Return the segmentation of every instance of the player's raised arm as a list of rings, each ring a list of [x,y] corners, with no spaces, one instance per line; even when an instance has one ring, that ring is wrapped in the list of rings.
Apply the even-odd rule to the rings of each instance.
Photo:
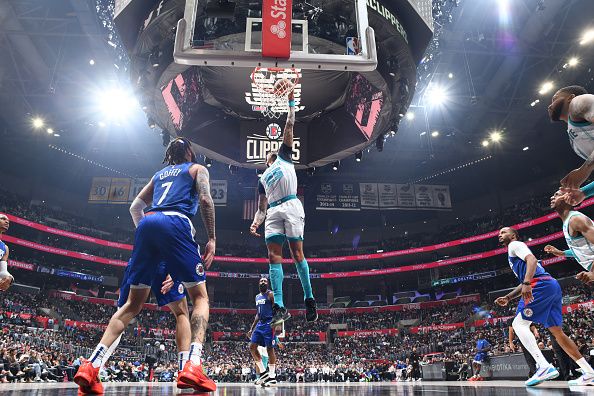
[[[573,230],[580,233],[590,244],[594,244],[594,226],[590,220],[583,216],[573,216],[570,220],[569,225]],[[589,271],[583,271],[579,273],[575,278],[587,284],[594,282],[594,266],[591,266]]]
[[[213,261],[216,248],[215,217],[215,208],[210,191],[209,177],[209,173],[207,169],[200,165],[196,164],[192,167],[197,171],[195,181],[199,199],[201,216],[209,239],[205,249],[204,257],[203,257],[205,268],[209,269]]]
[[[594,123],[594,95],[585,94],[575,97],[571,102],[569,110],[569,117],[572,121],[579,122],[587,121],[586,122]],[[588,178],[594,170],[594,150],[580,167],[580,168],[572,170],[570,173],[561,180],[561,186],[570,189],[578,189]],[[588,192],[594,193],[594,186],[591,186],[591,189],[585,194],[589,197]]]
[[[144,216],[144,209],[153,202],[152,201],[154,186],[152,178],[146,186],[142,189],[132,203],[130,207],[129,211],[133,220],[135,227],[138,227],[139,222]]]
[[[5,291],[13,284],[14,278],[8,271],[9,249],[6,245],[6,251],[4,255],[0,259],[0,291]]]
[[[293,139],[294,133],[293,133],[295,121],[295,107],[294,94],[292,90],[291,90],[288,96],[289,104],[289,109],[286,122],[285,127],[283,134],[283,143],[287,146],[293,148]]]

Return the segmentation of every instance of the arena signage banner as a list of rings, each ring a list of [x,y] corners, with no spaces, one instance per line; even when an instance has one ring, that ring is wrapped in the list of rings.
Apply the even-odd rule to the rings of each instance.
[[[432,286],[437,286],[457,283],[469,281],[481,280],[497,276],[497,271],[489,271],[481,273],[473,274],[469,274],[469,275],[443,279],[437,280],[432,282]]]
[[[241,122],[240,135],[240,157],[239,162],[264,166],[266,162],[266,156],[271,152],[275,152],[279,150],[283,142],[284,122],[277,121],[271,122],[249,121]],[[295,164],[306,164],[307,127],[305,123],[296,123],[294,127],[293,152],[292,159]]]
[[[349,331],[337,331],[337,337],[364,337],[378,335],[397,335],[399,332],[399,330],[394,328],[387,329],[371,330]]]
[[[415,209],[430,210],[451,209],[452,205],[449,186],[441,185],[418,185],[364,182],[357,184],[333,182],[335,183],[321,183],[316,196],[316,210],[331,210],[354,211],[374,209],[378,210]]]

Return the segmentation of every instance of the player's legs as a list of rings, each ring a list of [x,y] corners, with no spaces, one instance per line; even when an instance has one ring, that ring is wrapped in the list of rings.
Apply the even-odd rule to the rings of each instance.
[[[555,326],[547,328],[555,338],[558,343],[561,347],[576,363],[582,370],[584,375],[590,377],[594,377],[594,371],[589,363],[585,359],[579,351],[577,346],[574,341],[565,334],[560,326]]]
[[[202,349],[208,324],[209,316],[209,301],[207,293],[206,283],[203,282],[191,287],[187,287],[188,293],[192,302],[193,308],[190,320],[191,345],[190,346],[190,360],[197,364],[201,364],[201,359]]]
[[[181,371],[189,358],[189,354],[191,339],[191,329],[187,302],[185,298],[182,298],[167,305],[176,319],[176,335],[175,333],[176,342],[179,358],[178,360],[179,366],[178,370]]]
[[[303,240],[296,238],[288,237],[291,255],[295,264],[300,279],[304,294],[304,300],[306,308],[306,319],[308,322],[312,322],[318,319],[315,300],[313,294],[309,272],[309,266],[303,252]]]
[[[250,342],[249,349],[252,356],[254,360],[256,368],[256,371],[258,375],[263,373],[265,370],[262,360],[262,357],[258,350],[258,344],[254,343],[255,342]]]
[[[267,240],[267,244],[269,263],[269,273],[271,286],[274,296],[274,301],[278,306],[282,308],[284,307],[283,294],[283,284],[284,274],[282,266],[282,243],[273,242],[273,236]]]

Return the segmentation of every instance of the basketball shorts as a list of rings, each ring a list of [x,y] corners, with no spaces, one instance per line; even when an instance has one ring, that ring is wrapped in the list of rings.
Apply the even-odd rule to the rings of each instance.
[[[302,203],[299,199],[292,199],[277,206],[272,207],[268,209],[265,222],[265,235],[266,243],[271,243],[284,244],[285,240],[294,241],[302,241],[304,233],[305,215]]]
[[[165,273],[170,275],[174,281],[183,283],[186,288],[191,287],[206,281],[206,273],[200,255],[199,248],[194,239],[194,229],[188,217],[176,212],[149,212],[140,222],[136,230],[135,241],[129,265],[129,271],[128,275],[130,287],[135,288],[151,288],[159,271],[160,263],[165,262]]]
[[[560,285],[553,277],[548,277],[534,278],[532,282],[532,290],[534,301],[526,305],[523,299],[520,299],[516,314],[521,313],[523,319],[541,324],[547,328],[562,325],[562,294]]]
[[[165,294],[161,293],[162,284],[167,276],[166,267],[164,263],[160,263],[157,274],[156,274],[151,287],[152,292],[156,298],[158,306],[161,307],[184,298],[185,294],[185,289],[181,282],[175,281],[169,292]],[[129,270],[131,265],[127,265],[120,289],[120,293],[117,304],[118,307],[122,307],[127,301],[130,289]]]
[[[480,352],[476,354],[473,360],[474,363],[479,364],[483,364],[487,356],[487,354],[483,352]]]
[[[274,331],[269,323],[263,323],[259,322],[253,332],[251,338],[251,342],[257,345],[268,348],[274,347],[276,345]]]

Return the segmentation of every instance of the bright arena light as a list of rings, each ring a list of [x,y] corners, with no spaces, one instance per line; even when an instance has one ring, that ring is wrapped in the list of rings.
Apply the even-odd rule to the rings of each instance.
[[[439,131],[436,130],[432,132],[431,135],[433,137],[438,137],[439,135]]]
[[[409,120],[414,120],[415,116],[414,112],[410,111],[406,113],[406,119]]]
[[[133,110],[138,107],[138,103],[134,97],[128,92],[118,88],[106,90],[104,93],[100,94],[98,102],[100,109],[106,119],[111,119],[122,120],[128,117]]]
[[[584,45],[589,43],[594,40],[594,29],[589,29],[591,30],[586,31],[582,37],[579,43],[581,44],[579,45]]]
[[[48,134],[53,134],[54,132],[55,131],[51,128],[48,128],[47,131]]]
[[[448,96],[446,91],[443,87],[436,85],[432,85],[426,90],[425,97],[431,106],[439,106],[444,104],[448,100]]]
[[[523,151],[528,151],[529,149],[529,147],[527,146],[523,148]]]
[[[501,140],[502,136],[501,132],[497,131],[493,131],[490,135],[490,139],[494,142],[498,142]]]
[[[489,141],[487,140],[483,140],[482,142],[482,146],[485,147],[487,147],[489,145]]]
[[[571,67],[575,66],[579,63],[579,59],[577,57],[573,57],[568,60],[568,65]]]
[[[44,121],[43,119],[39,117],[34,117],[32,121],[32,124],[35,129],[39,129],[43,127],[44,125]]]
[[[552,82],[549,81],[544,83],[543,84],[540,89],[539,92],[540,95],[543,95],[547,93],[552,90],[554,86]]]

